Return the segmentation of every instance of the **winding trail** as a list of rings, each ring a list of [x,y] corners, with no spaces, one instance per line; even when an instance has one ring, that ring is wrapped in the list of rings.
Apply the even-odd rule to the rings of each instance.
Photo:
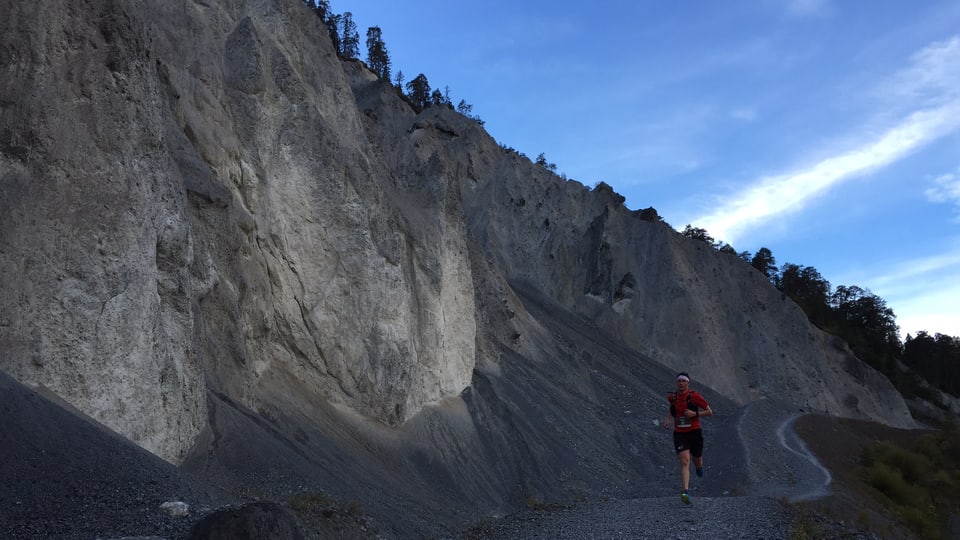
[[[767,399],[750,403],[741,410],[736,423],[738,437],[743,447],[750,493],[785,499],[791,502],[807,501],[828,495],[832,475],[814,456],[793,429],[793,423],[802,415],[790,406]]]
[[[677,496],[653,496],[588,502],[551,510],[523,512],[488,524],[481,530],[474,532],[473,538],[558,539],[628,538],[633,539],[701,539],[705,538],[756,539],[786,539],[790,537],[792,519],[790,510],[782,501],[796,502],[814,499],[828,494],[832,476],[809,450],[793,429],[794,422],[802,415],[795,408],[769,400],[762,400],[748,404],[733,414],[705,427],[708,449],[707,475],[704,479],[692,479],[693,505],[683,505]]]
[[[807,501],[823,497],[829,494],[829,486],[832,481],[832,475],[829,470],[824,467],[808,448],[793,428],[793,424],[801,415],[795,414],[781,424],[777,431],[778,439],[782,447],[809,462],[822,473],[823,479],[819,486],[813,485],[808,493],[790,498],[790,502],[798,502]]]

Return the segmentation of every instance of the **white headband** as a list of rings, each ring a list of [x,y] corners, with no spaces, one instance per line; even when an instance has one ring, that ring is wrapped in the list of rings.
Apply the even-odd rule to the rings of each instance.
[[[685,375],[678,375],[677,378],[678,381],[684,381],[688,382],[691,380]]]

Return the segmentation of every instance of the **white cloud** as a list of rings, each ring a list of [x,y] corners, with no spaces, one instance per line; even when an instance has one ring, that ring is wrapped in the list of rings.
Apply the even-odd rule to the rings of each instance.
[[[933,185],[925,190],[924,193],[929,201],[936,203],[952,203],[958,207],[958,214],[956,220],[960,222],[960,167],[955,172],[947,173],[939,176],[933,180]]]
[[[929,100],[935,102],[943,102],[957,99],[960,94],[957,75],[960,71],[960,36],[955,36],[949,39],[932,44],[912,56],[910,66],[896,75],[885,91],[895,100]]]
[[[875,140],[863,143],[860,147],[846,153],[824,159],[796,172],[764,178],[737,195],[723,202],[717,210],[707,215],[690,221],[707,230],[716,238],[734,243],[737,235],[752,227],[758,226],[776,216],[800,211],[813,199],[837,184],[894,162],[922,146],[960,128],[960,101],[935,109],[915,112]]]
[[[720,201],[719,207],[707,215],[684,221],[706,229],[716,238],[734,244],[738,235],[755,227],[762,226],[777,216],[799,212],[813,200],[838,184],[895,162],[931,142],[960,129],[960,79],[954,75],[960,72],[960,36],[949,40],[932,44],[914,56],[911,65],[896,75],[895,93],[901,96],[924,96],[914,102],[914,109],[904,114],[878,135],[871,129],[865,129],[866,133],[853,136],[860,141],[850,145],[851,150],[820,160],[793,172],[762,178],[735,195]]]

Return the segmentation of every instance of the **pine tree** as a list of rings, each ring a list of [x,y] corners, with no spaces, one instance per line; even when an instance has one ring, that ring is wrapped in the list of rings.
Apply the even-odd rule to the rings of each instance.
[[[367,50],[367,62],[371,70],[381,78],[390,81],[390,61],[388,52],[382,38],[382,34],[381,30],[378,26],[368,27],[366,40]]]
[[[326,27],[335,51],[339,54],[342,54],[342,45],[339,28],[342,17],[331,12],[327,12],[326,18],[323,20]]]
[[[359,35],[355,24],[353,20],[351,12],[345,12],[341,17],[341,25],[342,29],[341,38],[341,55],[345,58],[358,58],[359,54]]]
[[[776,261],[771,251],[765,247],[761,247],[756,253],[750,261],[751,266],[763,273],[770,282],[775,282],[777,278],[777,266]]]
[[[398,70],[397,74],[395,78],[395,82],[394,85],[401,94],[403,93],[404,85],[404,76],[402,70]]]
[[[321,19],[325,24],[327,19],[330,12],[329,0],[305,0],[308,6],[311,6],[313,11],[317,17]]]
[[[420,73],[416,78],[409,82],[406,86],[409,98],[414,107],[420,110],[424,109],[430,104],[431,92],[430,86],[427,78],[424,74]]]

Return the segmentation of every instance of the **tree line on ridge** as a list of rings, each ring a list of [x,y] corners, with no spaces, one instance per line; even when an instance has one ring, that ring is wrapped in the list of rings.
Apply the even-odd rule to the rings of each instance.
[[[379,26],[368,27],[366,35],[367,67],[380,78],[391,83],[399,96],[418,112],[430,106],[444,106],[454,109],[448,86],[442,91],[438,88],[431,88],[427,75],[420,73],[406,84],[402,70],[398,70],[396,76],[392,75],[392,64],[388,50],[383,39],[382,30]],[[351,12],[347,11],[341,14],[333,13],[328,0],[303,0],[304,4],[320,19],[325,26],[335,50],[342,59],[360,59],[360,36]],[[483,121],[472,113],[473,106],[461,98],[455,109],[461,114],[478,122],[482,125]]]
[[[785,295],[799,305],[813,324],[824,331],[844,339],[858,357],[888,377],[905,397],[920,397],[936,402],[918,379],[918,375],[937,388],[954,396],[960,396],[960,379],[950,374],[960,365],[960,338],[938,333],[931,335],[926,331],[919,331],[915,337],[908,334],[901,343],[894,313],[883,298],[862,287],[841,285],[834,288],[814,267],[788,263],[778,267],[771,250],[763,246],[754,255],[746,251],[738,252],[729,244],[714,240],[705,230],[688,224],[682,232],[685,237],[706,242],[719,251],[736,256],[760,272]]]

